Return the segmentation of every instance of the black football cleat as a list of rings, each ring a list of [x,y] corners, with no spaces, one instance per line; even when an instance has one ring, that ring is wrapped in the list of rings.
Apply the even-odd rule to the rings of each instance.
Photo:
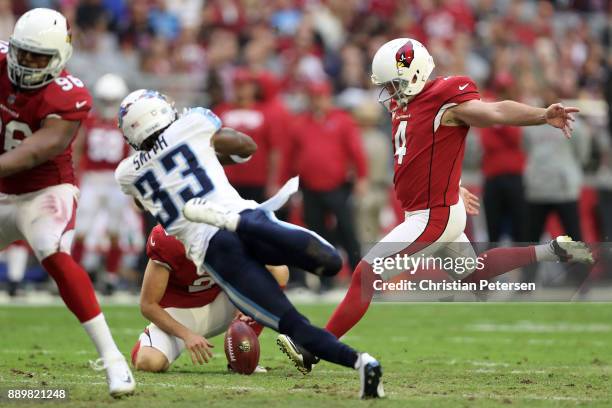
[[[379,362],[367,353],[360,353],[356,364],[359,372],[361,387],[359,396],[362,399],[383,398],[385,395],[383,385],[381,380],[382,374],[382,368]]]
[[[277,337],[277,344],[282,352],[287,355],[301,373],[305,375],[312,371],[312,367],[320,361],[320,359],[301,346],[293,342],[289,336],[283,335],[282,334]]]

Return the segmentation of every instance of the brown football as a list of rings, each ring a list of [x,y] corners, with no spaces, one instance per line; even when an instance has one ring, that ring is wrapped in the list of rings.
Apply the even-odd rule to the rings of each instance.
[[[238,373],[247,375],[252,374],[259,362],[260,348],[258,338],[252,329],[244,322],[239,320],[235,320],[230,325],[225,335],[224,348],[227,359],[231,368]]]

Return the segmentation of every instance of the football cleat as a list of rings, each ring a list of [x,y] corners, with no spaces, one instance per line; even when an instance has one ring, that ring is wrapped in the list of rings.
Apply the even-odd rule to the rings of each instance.
[[[114,358],[108,359],[99,358],[95,361],[90,361],[91,368],[97,371],[107,370],[106,371],[107,382],[109,387],[109,392],[112,397],[117,398],[127,395],[133,394],[136,384],[130,369],[124,357],[122,356],[118,356]]]
[[[283,335],[282,334],[277,337],[277,344],[282,352],[287,355],[301,373],[305,375],[313,370],[311,368],[321,360],[299,345],[293,342],[289,336]]]
[[[592,264],[594,261],[591,251],[585,243],[580,241],[574,241],[568,236],[560,236],[550,241],[550,246],[555,254],[561,262],[578,262]]]
[[[240,219],[240,215],[225,209],[219,205],[203,198],[191,198],[185,205],[182,210],[183,214],[189,221],[208,224],[216,227],[230,231],[236,231]]]
[[[385,395],[381,379],[382,375],[382,368],[379,362],[367,353],[360,353],[356,363],[356,367],[359,371],[361,387],[359,395],[361,399],[379,398],[383,398]]]

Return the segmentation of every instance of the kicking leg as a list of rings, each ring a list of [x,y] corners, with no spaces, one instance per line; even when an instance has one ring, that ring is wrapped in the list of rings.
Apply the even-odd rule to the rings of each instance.
[[[462,282],[478,282],[481,280],[488,280],[515,269],[527,266],[537,262],[547,261],[558,262],[577,262],[589,264],[594,263],[590,249],[582,242],[576,242],[565,236],[560,236],[546,244],[524,247],[494,248],[479,255],[484,267],[474,272],[462,280]]]

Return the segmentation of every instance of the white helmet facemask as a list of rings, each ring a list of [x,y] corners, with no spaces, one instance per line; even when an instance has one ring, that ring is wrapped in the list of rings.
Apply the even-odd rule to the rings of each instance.
[[[407,104],[409,98],[406,94],[405,91],[407,87],[407,81],[400,79],[396,79],[398,80],[393,80],[386,83],[381,87],[378,98],[378,102],[386,108],[390,112],[394,111]],[[391,103],[394,99],[397,102],[395,108],[391,108]]]
[[[59,12],[50,9],[39,8],[28,11],[18,19],[12,35],[9,40],[9,51],[7,56],[8,74],[12,83],[20,88],[27,89],[35,89],[45,86],[60,75],[72,53],[71,36],[67,21]],[[48,57],[48,63],[43,67],[33,67],[23,64],[23,57],[28,53],[34,54],[38,58],[44,56]]]

